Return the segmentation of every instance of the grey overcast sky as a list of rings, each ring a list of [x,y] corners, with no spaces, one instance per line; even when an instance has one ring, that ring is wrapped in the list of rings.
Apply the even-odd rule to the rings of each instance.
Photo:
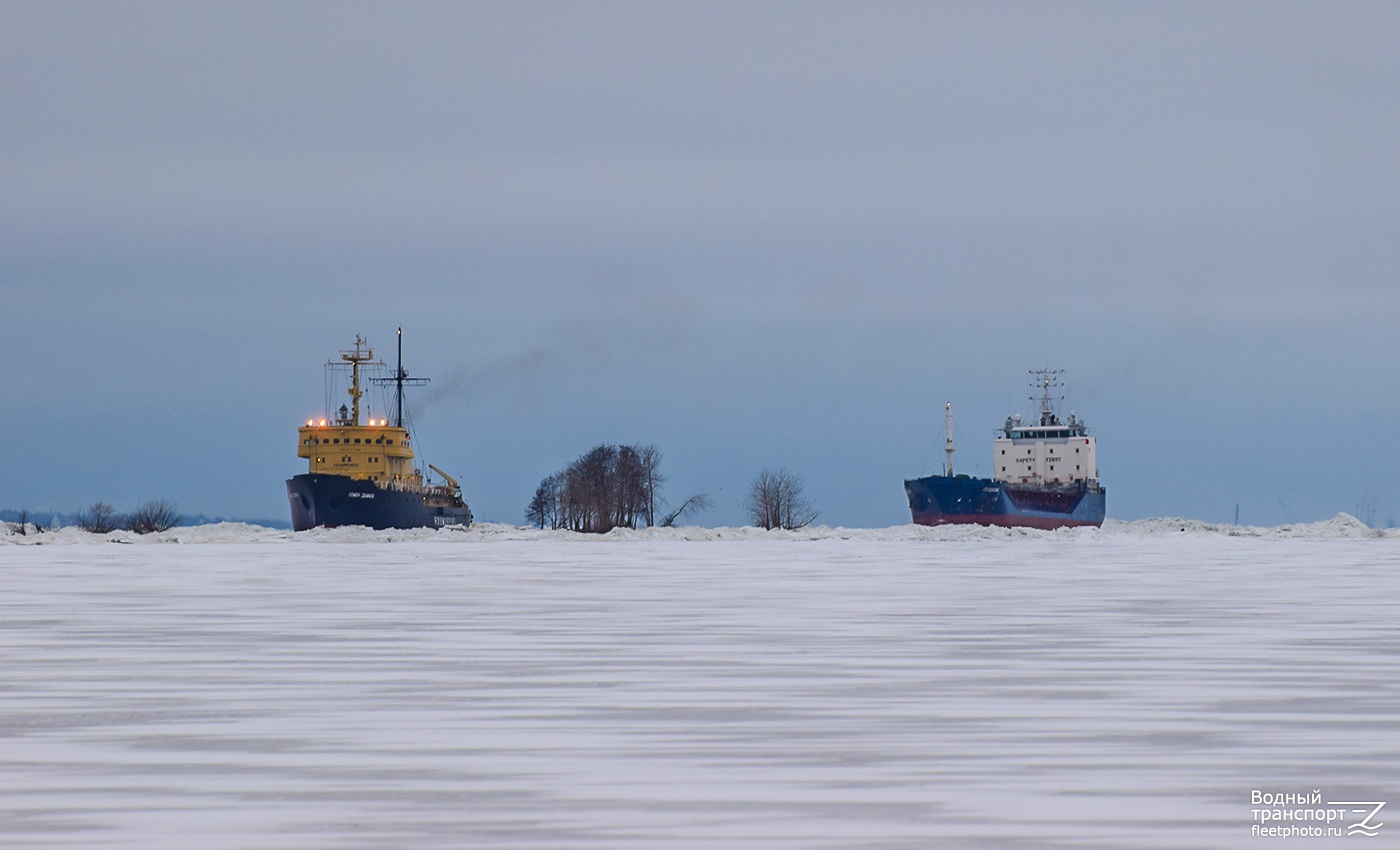
[[[742,524],[742,491],[762,467],[801,471],[824,523],[875,527],[909,521],[901,481],[939,468],[944,401],[954,402],[961,470],[989,474],[992,430],[1008,413],[1028,410],[1027,369],[1064,367],[1066,401],[1096,432],[1111,518],[1181,515],[1268,525],[1363,511],[1380,525],[1400,516],[1397,354],[1400,281],[1400,3],[751,3],[61,3],[9,1],[0,6],[0,347],[9,448],[0,462],[0,507],[71,511],[99,499],[123,508],[166,497],[186,512],[285,519],[284,479],[301,470],[294,428],[325,409],[321,364],[360,333],[389,355],[396,325],[405,327],[408,369],[434,381],[414,398],[420,450],[462,481],[479,519],[518,523],[538,481],[600,441],[654,443],[664,452],[671,499],[708,491],[716,505],[699,523]]]

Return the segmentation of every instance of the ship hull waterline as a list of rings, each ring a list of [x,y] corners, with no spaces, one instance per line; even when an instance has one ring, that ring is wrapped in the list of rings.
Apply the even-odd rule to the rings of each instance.
[[[469,525],[473,518],[467,505],[429,505],[421,493],[377,488],[373,482],[340,475],[304,473],[287,480],[286,485],[291,511],[293,531],[302,531],[317,527],[364,526],[376,530]]]
[[[1023,527],[1050,530],[1068,527],[1101,526],[1105,516],[1105,492],[1101,489],[1092,489],[1084,484],[1060,488],[1039,488],[968,476],[931,476],[904,481],[913,523],[923,525],[972,524],[1007,527]]]

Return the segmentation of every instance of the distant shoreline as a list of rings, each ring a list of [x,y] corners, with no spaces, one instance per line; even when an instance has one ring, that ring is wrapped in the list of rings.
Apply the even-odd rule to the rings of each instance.
[[[653,542],[818,541],[937,542],[1092,541],[1101,540],[1224,537],[1285,540],[1400,539],[1400,529],[1374,529],[1349,514],[1341,513],[1328,520],[1268,527],[1240,526],[1179,518],[1159,518],[1129,521],[1106,520],[1102,528],[1087,527],[1046,530],[965,525],[926,526],[910,524],[878,528],[812,526],[793,531],[747,527],[655,527],[632,530],[619,528],[602,535],[486,522],[460,527],[375,530],[363,527],[319,528],[298,532],[269,525],[232,521],[179,526],[167,531],[143,535],[123,530],[96,535],[71,525],[22,535],[10,523],[0,533],[0,541],[20,545],[122,543],[260,543],[295,542],[358,543],[415,542],[459,543],[551,541],[573,541],[582,545],[620,541]]]

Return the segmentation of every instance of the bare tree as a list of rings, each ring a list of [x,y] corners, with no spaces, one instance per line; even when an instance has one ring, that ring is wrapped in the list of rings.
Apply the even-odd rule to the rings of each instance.
[[[744,506],[754,525],[766,529],[781,528],[790,530],[804,527],[814,521],[818,515],[803,493],[803,477],[784,468],[777,471],[765,470],[759,473],[752,482]]]
[[[644,521],[646,500],[643,492],[644,480],[640,452],[633,446],[623,445],[618,447],[612,472],[611,526],[635,528],[639,521]]]
[[[1375,523],[1376,513],[1376,505],[1380,491],[1380,487],[1378,484],[1375,488],[1366,492],[1364,498],[1356,504],[1354,516],[1360,520],[1367,526],[1372,528],[1376,527]]]
[[[561,502],[563,491],[563,475],[558,472],[542,480],[526,511],[526,520],[542,529],[547,527],[557,529],[562,527],[562,517]]]
[[[644,524],[649,527],[657,524],[656,519],[657,507],[661,485],[666,481],[666,477],[659,472],[662,455],[655,445],[647,445],[637,449],[640,467],[640,485],[642,489],[644,501]],[[696,506],[698,509],[707,506]]]
[[[121,524],[121,518],[110,504],[99,501],[79,513],[76,518],[76,522],[81,529],[92,533],[105,534],[117,529]]]
[[[673,527],[676,520],[687,514],[702,511],[709,508],[711,504],[707,494],[699,493],[688,498],[676,509],[665,516],[659,524],[663,527]]]
[[[29,513],[27,509],[20,509],[18,517],[18,524],[17,533],[23,536],[27,536],[27,527],[29,520]],[[36,531],[38,530],[36,525]]]
[[[618,454],[617,446],[601,444],[586,452],[565,471],[570,484],[571,528],[576,531],[605,533],[615,527],[612,508],[615,489],[614,475]]]
[[[165,531],[175,527],[180,523],[181,517],[174,505],[168,501],[160,500],[145,503],[127,517],[127,528],[139,534],[144,534]]]

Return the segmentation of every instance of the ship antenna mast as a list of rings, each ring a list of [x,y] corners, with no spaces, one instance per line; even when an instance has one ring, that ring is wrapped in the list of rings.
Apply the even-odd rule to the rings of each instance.
[[[396,408],[395,427],[404,428],[403,399],[404,395],[403,391],[404,385],[419,386],[428,383],[429,378],[411,377],[402,366],[402,328],[399,326],[397,333],[397,362],[394,377],[390,378],[377,378],[371,379],[377,384],[393,383],[395,387],[395,404]]]
[[[395,377],[396,389],[395,393],[396,403],[396,427],[403,427],[403,381],[406,375],[402,365],[402,330],[400,326],[397,330],[397,352]]]
[[[951,402],[947,402],[945,406],[945,432],[946,436],[945,445],[945,450],[947,457],[945,475],[949,477],[953,477],[953,456],[954,452],[953,431],[953,422],[951,410]]]
[[[360,387],[360,364],[372,360],[374,356],[372,349],[368,348],[367,341],[357,334],[353,351],[342,351],[340,356],[342,361],[348,362],[351,366],[351,385],[348,392],[352,399],[352,410],[348,422],[342,413],[341,424],[359,425],[360,407],[360,400],[364,394]]]
[[[1039,370],[1031,370],[1030,374],[1037,376],[1036,381],[1031,385],[1041,389],[1040,406],[1040,417],[1039,424],[1043,426],[1059,424],[1054,413],[1052,399],[1050,394],[1051,388],[1057,388],[1061,386],[1056,377],[1063,373],[1064,369],[1041,369]],[[1033,396],[1032,401],[1037,400]]]

